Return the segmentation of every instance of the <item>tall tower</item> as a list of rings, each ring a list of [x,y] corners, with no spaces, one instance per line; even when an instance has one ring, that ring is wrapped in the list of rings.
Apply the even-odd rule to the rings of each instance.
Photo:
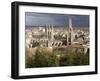
[[[54,36],[54,30],[53,25],[52,23],[51,32],[51,38],[52,42],[54,38],[53,34]]]
[[[48,40],[48,25],[46,23],[45,30],[46,36],[46,40]]]
[[[48,29],[48,37],[50,41],[51,33],[51,29],[49,24]]]
[[[68,34],[68,45],[71,45],[72,43],[73,38],[73,34],[72,21],[71,16],[69,16],[69,21]]]
[[[46,45],[48,48],[48,41],[49,35],[48,30],[49,32],[48,25],[46,23],[46,29],[45,27],[46,31]]]

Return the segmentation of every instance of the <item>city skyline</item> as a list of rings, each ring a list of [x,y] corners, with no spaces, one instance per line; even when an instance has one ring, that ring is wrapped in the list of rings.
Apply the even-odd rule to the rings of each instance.
[[[36,21],[38,23],[38,26],[28,27],[25,28],[25,60],[26,62],[25,67],[27,68],[44,67],[49,67],[72,66],[85,65],[89,65],[89,58],[90,42],[89,31],[89,27],[84,28],[84,26],[82,29],[82,25],[79,27],[73,28],[73,22],[76,23],[72,20],[74,20],[73,16],[69,15],[65,18],[66,15],[57,14],[37,14],[33,16],[33,14],[26,14],[30,16],[31,16],[30,19],[33,17],[36,17],[34,18],[32,20],[33,24],[34,24],[33,20],[36,18],[35,22]],[[68,23],[67,25],[69,26],[64,26],[65,27],[60,26],[63,22],[63,26],[64,25],[63,19],[66,19],[64,20]],[[84,19],[80,20],[81,22],[83,21],[84,23],[87,17],[85,16],[80,16],[80,17]],[[43,26],[39,25],[42,22],[42,24],[46,24],[45,23],[48,25]],[[55,27],[55,23],[58,24],[58,26]],[[77,21],[79,23],[79,19],[76,19]],[[79,16],[75,16],[77,18],[79,18]],[[49,22],[51,19],[53,22]],[[44,20],[40,20],[43,18]],[[49,23],[49,26],[48,24],[46,23]],[[83,24],[86,25],[86,23]],[[44,17],[42,16],[44,15]],[[40,18],[41,16],[42,18]],[[68,22],[67,20],[68,18]],[[54,24],[52,23],[54,22]],[[36,16],[37,15],[39,16]],[[66,22],[65,24],[66,25]],[[64,29],[65,28],[67,29]]]

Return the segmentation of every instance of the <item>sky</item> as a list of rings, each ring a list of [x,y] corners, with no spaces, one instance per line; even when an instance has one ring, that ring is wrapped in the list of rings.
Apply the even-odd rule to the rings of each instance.
[[[60,14],[56,13],[58,14],[46,13],[39,13],[29,12],[25,12],[25,25],[26,27],[33,26],[40,26],[51,25],[52,24],[58,26],[68,26],[68,21],[69,15],[71,17],[72,21],[72,26],[75,27],[89,27],[89,15],[78,15],[64,14]]]

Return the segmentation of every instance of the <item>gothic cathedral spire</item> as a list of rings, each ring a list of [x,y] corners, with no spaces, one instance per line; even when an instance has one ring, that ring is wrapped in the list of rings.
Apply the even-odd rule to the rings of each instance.
[[[73,34],[72,21],[72,20],[71,16],[68,17],[69,21],[68,32],[68,42],[70,46],[72,44]]]

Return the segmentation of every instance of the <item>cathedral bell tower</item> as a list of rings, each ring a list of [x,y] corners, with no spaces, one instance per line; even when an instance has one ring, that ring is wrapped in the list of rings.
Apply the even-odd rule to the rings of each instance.
[[[68,45],[71,45],[73,40],[73,34],[72,21],[71,16],[69,16],[69,20],[68,33]]]

